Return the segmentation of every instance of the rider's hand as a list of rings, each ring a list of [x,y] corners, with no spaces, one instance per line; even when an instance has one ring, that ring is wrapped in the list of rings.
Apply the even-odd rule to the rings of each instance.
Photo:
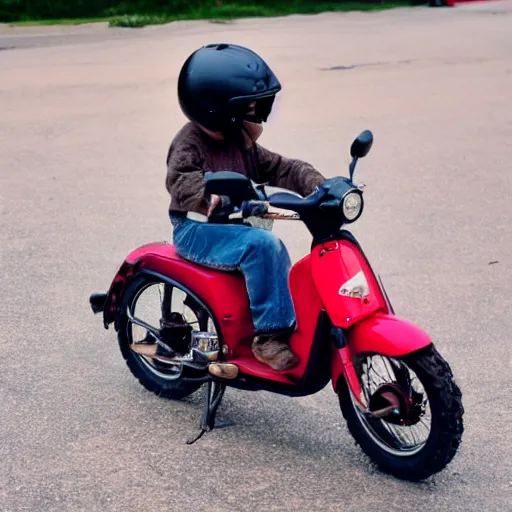
[[[210,217],[210,216],[218,205],[221,204],[221,197],[217,195],[213,194],[210,196],[209,207],[207,212],[207,216]]]
[[[268,208],[266,203],[262,201],[243,201],[241,208],[243,218],[254,217],[261,216],[267,212]]]

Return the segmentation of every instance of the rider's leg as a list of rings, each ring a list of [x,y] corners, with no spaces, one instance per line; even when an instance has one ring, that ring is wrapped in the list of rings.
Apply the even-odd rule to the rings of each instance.
[[[288,285],[288,276],[291,264],[288,253],[283,243],[269,231],[242,225],[225,225],[196,222],[189,220],[173,219],[174,231],[174,240],[178,253],[184,258],[209,267],[228,270],[240,270],[245,275],[255,332],[259,335],[253,346],[256,357],[278,370],[288,369],[299,362],[288,347],[288,339],[295,325],[295,314]]]

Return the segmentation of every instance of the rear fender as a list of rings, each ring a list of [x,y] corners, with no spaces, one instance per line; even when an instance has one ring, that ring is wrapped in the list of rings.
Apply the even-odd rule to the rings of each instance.
[[[338,391],[338,380],[343,374],[349,383],[354,381],[354,369],[351,363],[357,355],[368,353],[379,354],[390,357],[399,357],[415,352],[432,344],[431,338],[419,327],[405,320],[386,313],[378,313],[354,325],[345,332],[346,348],[337,348],[334,352],[332,366],[332,382],[334,390]],[[346,365],[348,360],[350,364]]]
[[[176,282],[193,292],[210,309],[222,330],[224,342],[233,347],[243,338],[251,337],[254,330],[251,317],[245,281],[241,273],[219,271],[196,265],[179,257],[173,245],[165,243],[156,243],[140,247],[128,255],[115,276],[107,296],[104,309],[104,324],[106,328],[115,321],[128,286],[134,277],[145,271],[158,274]]]
[[[161,254],[166,250],[168,251],[173,247],[165,242],[157,242],[141,246],[130,253],[122,264],[114,277],[106,297],[103,308],[103,317],[105,329],[108,329],[109,325],[115,320],[117,312],[127,287],[138,270],[143,259],[149,255],[154,254]]]

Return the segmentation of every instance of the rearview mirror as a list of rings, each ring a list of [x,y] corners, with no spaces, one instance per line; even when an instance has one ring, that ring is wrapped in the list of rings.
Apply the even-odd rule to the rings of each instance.
[[[353,158],[361,158],[366,156],[370,150],[372,146],[373,142],[373,135],[371,131],[365,130],[355,139],[351,146],[350,153]]]
[[[233,204],[238,206],[245,200],[258,199],[259,197],[250,180],[245,175],[230,171],[220,171],[216,172],[207,172],[204,179],[205,187],[205,196],[207,197],[213,194],[228,196]]]

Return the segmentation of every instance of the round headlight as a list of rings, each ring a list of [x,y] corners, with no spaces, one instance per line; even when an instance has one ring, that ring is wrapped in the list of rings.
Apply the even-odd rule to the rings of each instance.
[[[360,215],[362,211],[363,205],[363,201],[361,193],[355,191],[351,191],[344,196],[342,206],[343,215],[348,222],[354,222]]]

